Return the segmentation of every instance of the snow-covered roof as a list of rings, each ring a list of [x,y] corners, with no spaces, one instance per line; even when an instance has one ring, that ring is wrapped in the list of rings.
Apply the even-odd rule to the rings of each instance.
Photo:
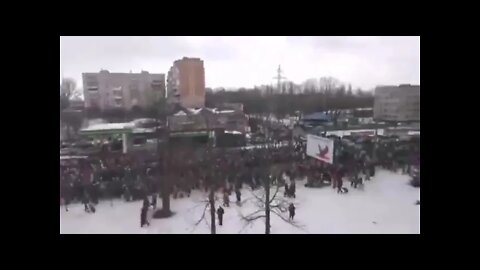
[[[215,110],[215,113],[219,113],[217,114],[224,113],[233,113],[236,111],[234,110]]]
[[[88,120],[88,126],[99,124],[109,123],[104,119],[98,118],[97,118],[95,119]]]
[[[64,160],[77,159],[85,159],[89,157],[86,156],[60,156],[60,160]]]
[[[184,111],[180,111],[175,114],[173,115],[176,116],[183,116],[187,115]]]
[[[231,131],[225,130],[225,133],[232,134],[243,134],[241,132],[237,131]]]
[[[154,122],[157,120],[153,118],[138,118],[140,119],[136,119],[132,121],[133,124],[137,124],[146,123]]]
[[[209,108],[206,107],[202,108],[188,108],[187,110],[192,114],[198,114],[205,110],[215,114],[229,113],[233,113],[236,111],[234,110],[220,110],[217,108]],[[177,115],[186,115],[185,112],[182,111],[176,114]]]
[[[130,129],[134,127],[134,124],[132,123],[105,123],[103,124],[95,124],[81,130],[83,132],[94,131],[113,130],[119,130]]]
[[[202,109],[200,108],[195,109],[191,108],[187,109],[193,114],[197,114],[201,112]]]
[[[154,128],[134,128],[133,131],[133,133],[155,133],[156,131],[156,129]]]

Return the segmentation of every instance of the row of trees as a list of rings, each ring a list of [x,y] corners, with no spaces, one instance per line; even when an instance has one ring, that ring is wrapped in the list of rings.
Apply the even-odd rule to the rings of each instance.
[[[80,98],[81,92],[77,87],[75,80],[70,78],[62,79],[60,86],[60,119],[66,131],[67,139],[75,135],[81,127],[83,119],[82,115],[74,111],[69,111],[70,106],[72,100]]]
[[[262,86],[251,89],[242,88],[231,91],[225,91],[225,89],[216,89],[216,91],[207,88],[206,100],[207,106],[213,107],[225,102],[240,103],[244,104],[245,113],[273,113],[280,117],[300,111],[306,113],[328,110],[348,109],[373,106],[373,93],[357,88],[354,93],[351,85],[347,85],[332,77],[323,77],[319,79],[309,79],[301,84],[295,84],[294,82],[288,81],[281,83],[280,88],[271,86]]]
[[[314,91],[310,92],[297,94],[291,93],[265,93],[258,89],[241,89],[238,91],[208,91],[206,95],[206,107],[214,107],[226,102],[237,103],[243,103],[245,112],[249,114],[268,113],[273,113],[280,117],[287,115],[292,115],[297,111],[308,113],[319,111],[339,109],[347,109],[367,107],[373,107],[373,94],[359,90],[354,94],[350,92],[344,92],[345,88],[340,87],[330,91],[318,92]]]

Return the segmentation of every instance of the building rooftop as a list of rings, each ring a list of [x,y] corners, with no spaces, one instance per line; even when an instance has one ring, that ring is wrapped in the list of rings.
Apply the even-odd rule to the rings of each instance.
[[[322,112],[317,112],[304,116],[302,120],[313,121],[330,121],[331,119],[332,118],[328,115]]]
[[[116,130],[121,131],[134,128],[134,124],[130,122],[128,123],[106,123],[90,125],[89,127],[79,130],[82,132],[102,131],[105,131],[110,130],[108,131]]]
[[[150,74],[151,75],[166,75],[163,73],[151,73],[147,71],[143,71],[136,73],[129,71],[131,72],[111,72],[107,70],[102,70],[99,72],[84,72],[81,74],[92,74],[107,73],[111,75],[124,75],[128,74],[133,75]]]

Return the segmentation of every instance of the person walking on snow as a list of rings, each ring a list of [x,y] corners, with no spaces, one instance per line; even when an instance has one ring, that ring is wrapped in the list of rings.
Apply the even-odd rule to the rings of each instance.
[[[228,191],[225,191],[223,195],[223,199],[224,203],[223,205],[227,207],[229,207],[229,202],[230,202],[229,200]]]
[[[141,227],[143,227],[145,225],[149,226],[150,225],[148,221],[147,220],[148,207],[142,207],[141,210],[141,218],[140,216],[141,222]]]
[[[147,196],[145,195],[143,202],[143,208],[148,208],[150,205],[150,203]]]
[[[291,197],[296,198],[295,194],[296,188],[295,181],[293,180],[292,179],[289,190],[290,196],[293,196]]]
[[[338,170],[335,171],[331,174],[333,174],[332,185],[333,189],[336,189],[338,182],[338,177],[339,173]]]
[[[341,193],[342,191],[343,183],[342,178],[338,177],[337,182],[337,193]]]
[[[84,211],[88,213],[90,212],[89,205],[89,200],[88,196],[86,192],[84,192],[84,194],[82,198],[82,203],[84,206]]]
[[[290,203],[288,210],[289,210],[289,219],[292,220],[294,219],[295,213],[295,207],[293,203]]]
[[[236,195],[237,203],[240,203],[241,201],[241,193],[239,189],[238,189],[235,191]]]
[[[60,201],[61,205],[64,205],[66,210],[67,213],[68,211],[68,204],[67,204],[65,199],[62,197],[61,196]]]
[[[220,205],[218,209],[217,208],[217,213],[219,221],[219,225],[222,226],[223,224],[223,218],[224,210]]]
[[[151,205],[153,206],[153,209],[156,209],[157,203],[157,194],[153,193],[155,194],[152,194],[152,201]]]

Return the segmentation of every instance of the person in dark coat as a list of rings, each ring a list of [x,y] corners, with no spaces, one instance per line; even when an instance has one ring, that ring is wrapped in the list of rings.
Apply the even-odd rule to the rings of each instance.
[[[87,195],[85,191],[84,194],[82,198],[82,204],[84,204],[84,211],[88,213],[90,212],[89,203],[88,195]]]
[[[240,203],[241,201],[241,193],[239,189],[238,189],[235,191],[236,195],[237,203]]]
[[[148,207],[142,207],[141,212],[141,227],[143,227],[145,225],[149,226],[150,225],[148,221],[147,220]]]
[[[337,193],[342,193],[343,181],[341,178],[338,178],[337,181]]]
[[[293,220],[295,215],[295,207],[293,203],[290,203],[288,210],[289,210],[289,219]]]
[[[220,205],[218,209],[217,208],[217,213],[219,221],[219,225],[222,226],[223,224],[223,218],[224,210]]]
[[[333,189],[336,189],[338,182],[338,173],[339,175],[338,171],[337,171],[333,173],[332,185]]]
[[[297,198],[296,197],[295,193],[296,189],[295,181],[292,181],[292,182],[289,189],[290,196],[292,196],[293,198]]]
[[[285,188],[284,195],[285,197],[289,196],[289,188],[287,183],[285,183],[285,187],[283,188]]]
[[[91,184],[90,188],[90,192],[93,205],[94,204],[98,204],[99,200],[99,189],[100,183],[99,181],[95,181]]]
[[[357,187],[360,183],[361,185],[363,181],[362,178],[358,176],[355,180],[354,187],[354,188],[358,188]]]
[[[65,205],[66,212],[68,212],[68,206],[64,197],[61,197],[60,199],[60,203],[61,205]]]
[[[227,207],[229,207],[229,201],[230,203],[228,193],[226,190],[223,195],[223,199],[224,203],[223,205]]]
[[[150,203],[147,196],[145,196],[143,202],[143,208],[148,208],[150,205]]]
[[[156,209],[157,203],[157,196],[156,194],[152,194],[152,201],[151,205],[153,206],[153,209]]]
[[[131,201],[132,197],[130,190],[128,187],[125,187],[124,194],[124,198],[126,202]]]
[[[91,213],[95,213],[96,212],[96,208],[94,207],[93,203],[89,203],[89,208]]]
[[[369,167],[369,171],[370,177],[374,177],[375,175],[375,168],[374,164],[370,164]]]

